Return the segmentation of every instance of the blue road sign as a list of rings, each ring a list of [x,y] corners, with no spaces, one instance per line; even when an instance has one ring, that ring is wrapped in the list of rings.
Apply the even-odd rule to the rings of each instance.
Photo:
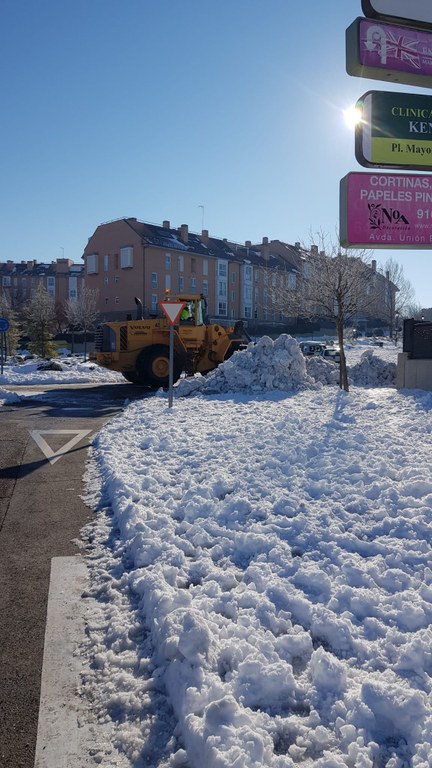
[[[6,332],[9,328],[9,322],[8,320],[4,318],[0,318],[0,332]]]

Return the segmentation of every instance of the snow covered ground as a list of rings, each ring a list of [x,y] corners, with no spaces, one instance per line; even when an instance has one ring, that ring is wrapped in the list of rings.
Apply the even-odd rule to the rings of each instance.
[[[171,410],[164,394],[129,405],[122,415],[108,422],[94,442],[86,473],[86,500],[98,513],[83,533],[91,575],[87,643],[83,643],[83,691],[91,700],[95,727],[112,729],[112,745],[94,755],[95,763],[114,766],[127,756],[131,766],[161,768],[294,768],[430,768],[432,761],[432,484],[431,463],[432,393],[394,389],[395,348],[388,345],[362,357],[364,344],[347,351],[352,387],[348,394],[326,384],[331,378],[331,363],[304,360],[287,336],[272,344],[265,340],[204,378],[181,381]]]

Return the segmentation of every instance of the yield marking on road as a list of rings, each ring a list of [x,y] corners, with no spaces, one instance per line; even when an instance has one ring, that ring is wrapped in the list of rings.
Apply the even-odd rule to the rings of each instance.
[[[89,430],[34,430],[30,431],[30,435],[35,441],[45,456],[52,465],[63,456],[92,431],[91,429]],[[42,435],[75,435],[72,438],[56,451],[53,451]]]

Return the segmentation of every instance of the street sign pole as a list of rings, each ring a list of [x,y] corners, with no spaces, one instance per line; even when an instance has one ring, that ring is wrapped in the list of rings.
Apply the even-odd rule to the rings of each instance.
[[[173,324],[170,324],[169,347],[169,393],[168,402],[169,408],[172,408],[173,402],[173,368],[174,346],[174,328]]]
[[[173,404],[173,390],[174,348],[174,326],[178,319],[182,311],[185,306],[185,302],[171,302],[168,300],[164,302],[160,302],[160,306],[170,325],[169,338],[169,387],[168,400],[169,408],[171,408]]]
[[[9,321],[5,318],[0,317],[0,372],[3,376],[3,364],[6,357],[6,331],[9,330]]]

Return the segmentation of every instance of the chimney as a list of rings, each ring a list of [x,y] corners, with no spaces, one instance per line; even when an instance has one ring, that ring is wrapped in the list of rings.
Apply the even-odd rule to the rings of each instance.
[[[312,254],[317,256],[318,254],[318,246],[316,245],[311,245],[310,249],[311,253]]]
[[[202,231],[202,235],[201,236],[204,243],[207,244],[209,240],[209,233],[207,229],[203,229]]]
[[[390,281],[390,272],[387,270],[385,274],[386,280],[389,281]]]
[[[376,260],[372,260],[371,265],[372,271],[375,272],[376,272],[376,268],[377,264]]]
[[[262,239],[262,243],[263,245],[267,245],[268,243],[268,237],[263,237]]]
[[[294,246],[296,249],[300,249],[300,242],[298,241],[296,241],[294,245]]]
[[[245,247],[250,248],[251,246],[251,242],[252,241],[248,240],[246,241],[245,242]]]
[[[180,228],[180,238],[183,242],[187,244],[188,242],[188,225],[186,224],[182,224]]]
[[[168,220],[164,220],[162,225],[164,229],[170,229],[170,221]]]

